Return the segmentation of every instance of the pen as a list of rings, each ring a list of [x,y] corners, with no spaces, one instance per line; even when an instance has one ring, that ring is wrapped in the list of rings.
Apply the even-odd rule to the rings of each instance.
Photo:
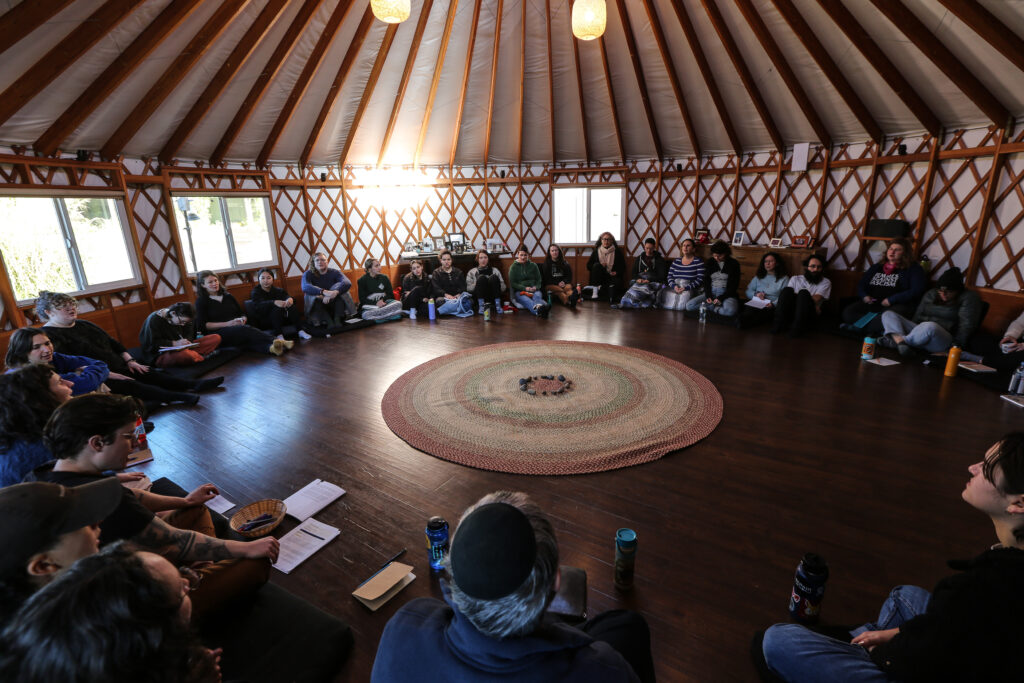
[[[407,548],[403,548],[386,562],[375,572],[369,577],[357,586],[357,588],[365,584],[382,571],[387,568],[390,564],[398,559],[406,552]]]

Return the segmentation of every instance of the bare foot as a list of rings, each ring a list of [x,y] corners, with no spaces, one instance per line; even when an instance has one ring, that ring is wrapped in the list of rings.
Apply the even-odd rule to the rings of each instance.
[[[903,336],[894,334],[892,336],[893,341],[897,344],[901,344],[905,342],[905,338]]]

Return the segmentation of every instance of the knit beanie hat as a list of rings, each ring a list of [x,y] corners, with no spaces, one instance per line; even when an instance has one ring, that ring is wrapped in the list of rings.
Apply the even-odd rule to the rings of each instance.
[[[959,291],[964,289],[963,278],[962,274],[959,268],[951,267],[942,274],[937,281],[938,287],[952,290]]]
[[[504,597],[516,591],[531,574],[537,555],[536,540],[532,526],[524,513],[508,503],[489,503],[474,510],[459,524],[453,539],[450,556],[453,582],[467,595],[476,599],[493,600]]]

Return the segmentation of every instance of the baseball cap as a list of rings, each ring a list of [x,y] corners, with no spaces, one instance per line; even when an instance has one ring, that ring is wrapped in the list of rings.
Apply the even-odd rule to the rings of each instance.
[[[0,517],[4,522],[0,535],[0,544],[5,550],[0,556],[0,573],[5,573],[25,564],[35,554],[52,547],[62,535],[102,521],[119,505],[122,495],[121,484],[114,476],[77,487],[70,487],[44,482],[23,483],[0,489]]]

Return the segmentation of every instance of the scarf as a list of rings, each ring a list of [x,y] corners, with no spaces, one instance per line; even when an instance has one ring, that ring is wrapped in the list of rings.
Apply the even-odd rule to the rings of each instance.
[[[609,273],[613,271],[614,267],[615,255],[616,248],[613,246],[605,248],[603,245],[598,247],[598,253],[599,261]]]
[[[886,261],[883,265],[883,270],[882,268],[884,274],[891,274],[896,271],[900,269],[899,266]]]

